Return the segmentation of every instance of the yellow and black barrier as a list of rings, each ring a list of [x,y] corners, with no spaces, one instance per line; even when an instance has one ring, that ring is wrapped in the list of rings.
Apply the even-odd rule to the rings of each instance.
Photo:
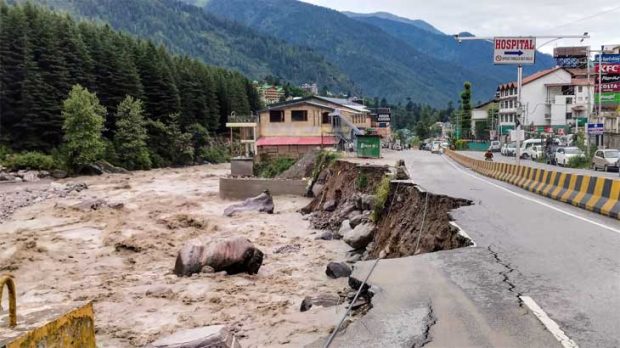
[[[620,180],[595,176],[574,174],[560,172],[520,165],[487,161],[474,159],[454,151],[446,150],[445,153],[451,158],[462,165],[470,168],[479,173],[520,187],[535,193],[585,209],[615,218],[620,220]]]
[[[2,290],[6,284],[9,291],[9,310],[8,317],[0,306],[0,348],[28,348],[51,347],[74,348],[96,348],[95,338],[94,315],[92,303],[75,304],[75,303],[53,306],[46,304],[41,305],[40,308],[22,308],[19,314],[17,310],[16,299],[16,288],[14,278],[9,275],[1,275],[0,280],[0,305],[2,301]]]

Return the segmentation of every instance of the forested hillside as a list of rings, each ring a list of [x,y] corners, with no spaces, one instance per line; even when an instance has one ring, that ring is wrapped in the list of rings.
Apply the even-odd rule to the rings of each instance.
[[[174,0],[133,0],[129,1],[115,0],[9,0],[15,2],[34,2],[68,12],[77,17],[109,23],[114,29],[121,30],[161,43],[174,52],[189,55],[206,63],[230,69],[237,70],[252,79],[262,79],[268,76],[277,76],[297,85],[308,82],[315,82],[332,90],[345,92],[355,90],[353,83],[341,70],[328,62],[320,55],[308,48],[292,45],[228,20],[210,15],[199,8]]]
[[[156,166],[172,163],[172,147],[165,145],[175,137],[210,136],[223,126],[227,116],[233,111],[243,115],[260,107],[257,93],[249,80],[238,73],[208,66],[194,59],[173,55],[149,41],[135,39],[128,35],[113,31],[108,25],[97,25],[85,22],[77,23],[67,15],[61,15],[31,4],[12,6],[0,1],[0,137],[2,144],[10,146],[14,151],[35,150],[49,153],[63,143],[63,104],[73,86],[79,84],[94,94],[104,108],[104,135],[108,142],[113,140],[119,123],[118,116],[123,114],[118,105],[129,96],[138,101],[140,112],[146,119],[145,127],[149,130],[150,150]],[[88,95],[80,90],[79,96]],[[196,147],[207,145],[203,142]]]
[[[458,43],[452,35],[447,35],[440,32],[432,32],[420,26],[419,22],[408,22],[387,16],[346,13],[351,17],[363,22],[373,25],[408,44],[413,45],[419,50],[439,60],[446,61],[457,66],[466,67],[474,71],[484,72],[491,82],[492,80],[495,88],[499,83],[516,79],[516,70],[514,66],[508,66],[494,65],[492,61],[493,49],[492,43],[485,41],[465,41]],[[551,56],[538,52],[536,65],[524,65],[524,72],[528,74],[551,67],[555,64]]]
[[[385,97],[391,102],[403,101],[410,96],[414,102],[423,102],[438,106],[456,98],[463,81],[468,80],[478,86],[483,85],[488,79],[484,76],[443,61],[438,61],[376,27],[350,18],[339,12],[325,8],[291,0],[210,0],[207,4],[205,10],[218,16],[238,21],[249,27],[296,45],[307,46],[319,52],[336,65],[361,86],[363,95]]]

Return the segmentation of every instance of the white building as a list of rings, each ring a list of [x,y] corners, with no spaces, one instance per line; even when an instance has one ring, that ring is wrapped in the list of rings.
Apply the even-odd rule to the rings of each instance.
[[[577,77],[567,70],[563,68],[556,67],[538,72],[523,79],[522,100],[523,108],[522,127],[531,132],[548,132],[552,130],[556,133],[568,131],[570,127],[574,126],[577,118],[587,117],[588,104],[592,110],[593,86],[585,78]],[[507,134],[510,129],[514,129],[517,111],[517,82],[509,82],[498,87],[500,128],[503,134]]]
[[[496,126],[495,121],[489,120],[489,110],[496,107],[497,103],[495,99],[493,99],[479,105],[472,109],[471,124],[471,129],[476,138],[490,138],[490,134],[482,134],[482,130],[480,129],[481,123],[486,122],[488,128],[492,130],[496,130]]]

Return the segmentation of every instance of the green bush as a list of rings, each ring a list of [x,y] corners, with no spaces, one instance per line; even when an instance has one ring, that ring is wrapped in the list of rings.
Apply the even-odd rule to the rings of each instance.
[[[230,155],[228,149],[225,145],[214,145],[210,146],[205,146],[200,148],[198,152],[197,161],[205,161],[211,163],[223,163],[230,162]]]
[[[460,139],[455,142],[455,146],[456,150],[467,150],[469,149],[468,142],[469,141],[465,140]]]
[[[8,155],[4,161],[4,165],[10,170],[49,170],[57,168],[57,167],[52,156],[43,154],[38,152],[25,152],[23,153]]]
[[[390,191],[390,183],[393,177],[389,176],[385,176],[380,183],[376,188],[375,193],[375,198],[374,203],[373,210],[371,214],[371,219],[373,222],[377,222],[379,218],[385,207]]]
[[[295,164],[296,160],[291,158],[283,157],[279,157],[272,159],[266,159],[261,162],[254,167],[255,175],[259,177],[271,178],[275,177],[288,169]]]
[[[2,145],[0,145],[0,161],[4,161],[8,155],[10,155],[12,152],[9,147]]]
[[[358,190],[362,190],[366,188],[368,185],[368,178],[366,174],[362,173],[361,173],[357,176],[356,181],[356,187]]]
[[[576,156],[578,157],[574,157],[570,158],[566,165],[566,167],[573,168],[588,168],[589,166],[590,161],[584,156]]]

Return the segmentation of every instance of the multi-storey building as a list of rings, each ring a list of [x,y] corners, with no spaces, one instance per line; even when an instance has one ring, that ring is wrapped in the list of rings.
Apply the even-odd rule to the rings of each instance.
[[[538,72],[523,79],[521,100],[522,104],[522,112],[521,123],[525,130],[531,133],[553,132],[560,134],[567,133],[572,127],[584,123],[589,109],[592,110],[593,81],[562,68],[557,67]],[[497,92],[499,108],[499,126],[501,134],[506,135],[510,130],[515,128],[518,111],[517,98],[517,82],[510,82],[499,86]]]
[[[279,156],[298,157],[309,151],[318,147],[332,147],[338,145],[342,147],[354,143],[356,135],[363,134],[366,129],[371,128],[371,121],[370,112],[365,106],[343,99],[313,96],[300,98],[271,105],[258,112],[257,129],[256,153],[259,158],[265,156]]]

